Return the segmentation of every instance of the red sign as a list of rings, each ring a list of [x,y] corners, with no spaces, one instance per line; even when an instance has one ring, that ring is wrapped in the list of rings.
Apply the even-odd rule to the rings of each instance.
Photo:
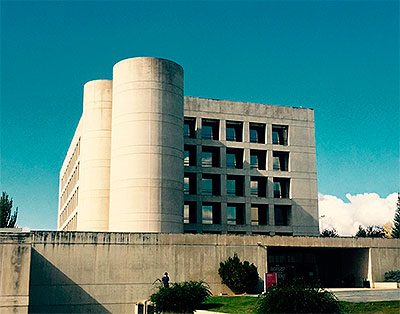
[[[264,286],[265,290],[273,285],[277,283],[277,274],[275,273],[264,273]]]

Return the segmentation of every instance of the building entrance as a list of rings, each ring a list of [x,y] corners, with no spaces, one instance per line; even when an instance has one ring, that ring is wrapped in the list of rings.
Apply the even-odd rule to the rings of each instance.
[[[312,248],[268,247],[268,272],[277,272],[278,281],[290,281],[294,279],[300,279],[310,283],[317,283],[326,288],[347,287],[362,287],[367,277],[368,269],[368,249]]]

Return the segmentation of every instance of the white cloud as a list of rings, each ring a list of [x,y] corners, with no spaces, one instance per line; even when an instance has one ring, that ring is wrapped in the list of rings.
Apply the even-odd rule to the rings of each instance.
[[[329,228],[335,228],[339,234],[345,236],[354,235],[357,231],[359,225],[367,226],[368,225],[382,225],[389,221],[393,221],[397,199],[397,193],[393,193],[382,199],[377,193],[365,193],[363,194],[355,194],[357,195],[345,194],[349,202],[345,202],[341,199],[335,196],[329,195],[319,194],[319,216],[326,216],[320,220],[324,229]]]

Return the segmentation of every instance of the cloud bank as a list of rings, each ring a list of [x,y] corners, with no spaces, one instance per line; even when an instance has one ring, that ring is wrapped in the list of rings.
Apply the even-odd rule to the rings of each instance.
[[[377,193],[365,193],[363,194],[355,194],[357,195],[346,194],[346,197],[349,202],[345,202],[341,199],[335,196],[329,195],[319,194],[319,215],[321,216],[325,215],[325,217],[320,219],[320,227],[322,223],[323,229],[330,228],[335,228],[340,236],[346,236],[355,235],[358,229],[359,225],[367,226],[368,225],[382,225],[389,221],[393,222],[397,200],[397,193],[393,193],[382,199]]]

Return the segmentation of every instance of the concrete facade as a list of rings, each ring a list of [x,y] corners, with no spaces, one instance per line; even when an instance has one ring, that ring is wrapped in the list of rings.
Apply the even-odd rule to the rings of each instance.
[[[183,69],[175,63],[165,60],[153,58],[134,58],[121,61],[114,66],[113,79],[112,141],[111,148],[110,212],[109,230],[120,231],[182,233],[183,229],[182,217],[183,189],[183,169],[182,165],[183,151]]]
[[[174,62],[156,58],[134,58],[121,61],[114,66],[113,81],[101,80],[88,82],[84,89],[84,110],[60,172],[60,191],[58,215],[58,230],[144,232],[285,235],[315,235],[319,234],[316,171],[316,161],[313,110],[308,109],[187,97],[183,96],[183,69]]]
[[[400,262],[400,239],[374,239],[265,236],[257,236],[173,234],[114,233],[88,232],[37,232],[27,233],[0,233],[0,284],[1,288],[0,301],[0,312],[34,313],[65,312],[132,313],[136,302],[148,298],[155,290],[154,281],[167,270],[173,283],[189,280],[203,280],[210,284],[213,294],[224,292],[230,293],[229,289],[222,284],[218,272],[219,263],[236,252],[241,260],[248,260],[256,265],[261,279],[263,271],[270,270],[275,257],[280,255],[279,250],[287,251],[289,257],[296,250],[313,250],[315,254],[332,252],[333,257],[328,269],[320,269],[320,277],[332,273],[334,277],[338,275],[345,275],[349,272],[362,279],[367,278],[372,284],[376,281],[382,281],[384,273],[390,270],[397,269]]]

